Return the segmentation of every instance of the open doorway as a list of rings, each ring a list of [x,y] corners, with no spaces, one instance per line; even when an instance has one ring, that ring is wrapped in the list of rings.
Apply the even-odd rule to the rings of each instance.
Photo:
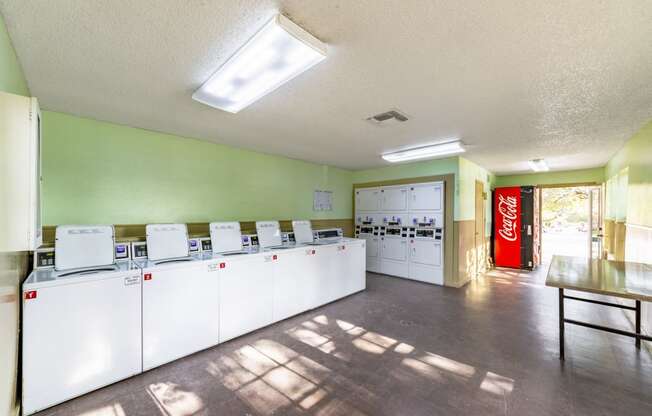
[[[583,257],[599,257],[601,252],[602,216],[600,186],[568,186],[560,187],[542,188],[541,197],[541,241],[542,261],[546,263],[551,261],[553,255],[561,255]]]

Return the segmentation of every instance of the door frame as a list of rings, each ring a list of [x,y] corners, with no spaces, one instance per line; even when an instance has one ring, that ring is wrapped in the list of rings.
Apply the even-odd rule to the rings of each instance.
[[[475,268],[473,278],[476,278],[486,271],[486,258],[487,252],[485,244],[486,234],[486,195],[483,182],[475,179],[474,190],[474,209],[475,213],[474,238],[475,260]],[[479,200],[481,202],[479,208],[478,204]]]
[[[601,229],[604,231],[604,219],[603,215],[604,211],[604,192],[601,190],[605,183],[589,182],[578,182],[574,183],[544,184],[532,185],[540,189],[539,196],[539,208],[538,219],[540,236],[539,257],[542,262],[543,256],[543,229],[542,225],[543,209],[543,189],[548,188],[561,188],[584,187],[590,188],[591,187],[599,189],[600,193],[599,202],[600,205],[599,210],[599,221]],[[592,245],[591,241],[592,235],[592,230],[589,230],[589,258],[592,258]],[[592,220],[592,214],[590,190],[589,191],[589,219]],[[604,240],[600,245],[604,247]]]

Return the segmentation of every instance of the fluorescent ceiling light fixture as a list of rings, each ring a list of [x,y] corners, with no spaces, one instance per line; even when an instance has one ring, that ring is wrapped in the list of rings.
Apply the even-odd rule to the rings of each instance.
[[[548,171],[549,169],[544,159],[532,159],[534,160],[529,160],[528,163],[531,169],[536,172],[541,172]]]
[[[199,88],[193,93],[192,98],[207,105],[232,113],[236,113],[326,58],[326,45],[281,14],[278,14],[265,25]]]
[[[388,153],[382,155],[383,159],[392,163],[420,159],[435,158],[443,156],[456,154],[466,152],[460,140],[414,148],[396,152]]]

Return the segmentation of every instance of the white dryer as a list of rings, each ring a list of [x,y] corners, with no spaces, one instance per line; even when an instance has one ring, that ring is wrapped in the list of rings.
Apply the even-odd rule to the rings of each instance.
[[[380,269],[381,273],[402,277],[408,277],[408,214],[400,212],[383,213],[383,225],[380,230],[381,237],[380,264]]]
[[[141,297],[141,270],[129,260],[114,262],[114,235],[112,226],[60,226],[56,228],[55,267],[35,269],[23,283],[22,382],[22,400],[23,414],[28,415],[136,374],[142,372],[140,307]]]
[[[425,225],[421,225],[414,230],[414,234],[410,234],[409,257],[409,278],[412,279],[440,285],[444,285],[444,277],[443,270],[444,262],[443,249],[444,245],[443,236],[443,228]]]
[[[148,259],[137,261],[143,271],[142,299],[143,369],[147,370],[179,358],[215,345],[219,342],[219,262],[211,259],[204,260],[201,253],[189,255],[187,228],[185,224],[151,224],[146,226]]]
[[[356,226],[355,237],[366,241],[366,270],[377,273],[381,273],[380,266],[380,226],[364,225]]]

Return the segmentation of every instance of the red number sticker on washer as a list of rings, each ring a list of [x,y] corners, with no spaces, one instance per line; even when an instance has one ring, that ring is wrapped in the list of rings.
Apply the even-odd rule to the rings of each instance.
[[[37,291],[33,290],[31,291],[29,291],[25,292],[25,298],[26,300],[35,299],[37,296]]]
[[[151,273],[147,273],[145,274],[144,275],[144,280],[151,280],[152,278],[152,277]]]
[[[272,258],[273,260],[277,260],[277,255],[273,255]]]
[[[221,262],[219,265],[220,269],[224,269],[226,265],[224,262]]]

